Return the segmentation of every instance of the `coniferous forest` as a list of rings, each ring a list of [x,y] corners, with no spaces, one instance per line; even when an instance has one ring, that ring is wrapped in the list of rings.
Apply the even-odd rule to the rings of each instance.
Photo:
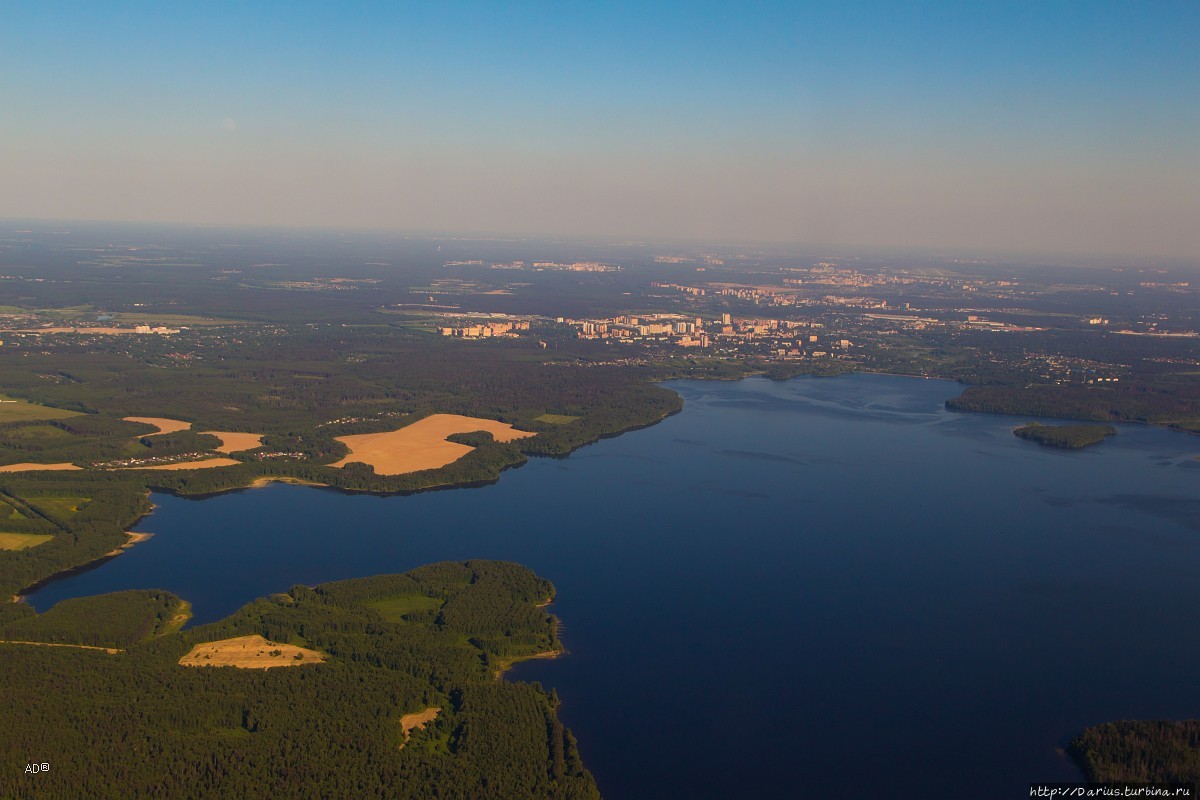
[[[32,644],[0,644],[0,702],[6,710],[0,796],[62,798],[348,797],[411,798],[598,798],[597,786],[582,764],[573,737],[556,718],[557,697],[536,685],[510,683],[496,676],[500,664],[559,648],[554,618],[536,606],[553,596],[553,586],[518,564],[480,561],[434,564],[405,573],[300,588],[251,603],[225,620],[180,632],[162,631],[160,622],[179,606],[167,593],[128,592],[64,602],[42,614],[7,623],[3,632],[31,641],[114,644],[119,652]],[[321,652],[328,660],[266,669],[180,666],[179,661],[194,645],[254,634]],[[432,722],[404,736],[400,717],[429,708],[441,709]],[[48,771],[24,774],[25,763],[50,764]]]

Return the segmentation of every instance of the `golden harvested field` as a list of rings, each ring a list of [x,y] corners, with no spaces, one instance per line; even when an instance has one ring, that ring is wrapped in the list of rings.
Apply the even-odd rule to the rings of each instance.
[[[492,420],[447,414],[434,414],[396,431],[336,437],[350,449],[350,455],[331,466],[342,467],[351,462],[362,462],[371,465],[379,475],[395,475],[441,467],[451,463],[471,452],[475,448],[445,440],[447,436],[457,433],[468,433],[481,430],[490,432],[497,441],[506,442],[534,435],[533,433],[516,430],[510,425]]]
[[[0,533],[0,550],[4,550],[15,551],[27,549],[42,544],[51,540],[54,536],[48,535],[13,533]]]
[[[227,458],[212,458],[201,460],[158,465],[153,465],[133,467],[124,467],[119,469],[136,470],[174,470],[203,469],[238,465],[242,462]]]
[[[310,663],[319,663],[326,660],[326,656],[318,651],[270,641],[258,634],[199,644],[180,659],[179,664],[185,666],[227,666],[256,669],[297,666]]]
[[[204,431],[201,433],[214,436],[221,440],[221,445],[215,449],[220,452],[227,453],[240,452],[255,449],[262,445],[263,436],[251,433],[234,432]]]
[[[430,722],[437,717],[441,710],[441,707],[430,707],[422,711],[410,714],[403,715],[400,721],[402,732],[402,739],[398,747],[402,749],[409,738],[413,730],[422,729]]]
[[[37,463],[18,463],[0,466],[0,472],[44,471],[57,470],[79,470],[82,468],[70,463],[39,464]]]
[[[187,430],[191,428],[191,423],[166,418],[144,417],[125,417],[124,420],[134,422],[147,424],[159,428],[156,432],[148,435],[156,435],[170,433]]]

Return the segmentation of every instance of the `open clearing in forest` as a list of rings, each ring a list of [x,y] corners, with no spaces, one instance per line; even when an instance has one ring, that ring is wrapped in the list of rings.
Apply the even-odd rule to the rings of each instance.
[[[255,634],[199,644],[180,659],[179,664],[185,666],[228,666],[255,669],[297,666],[304,664],[324,662],[327,657],[321,652],[296,646],[269,641],[260,635]]]
[[[26,441],[67,440],[75,438],[70,432],[47,424],[32,424],[6,430],[3,435],[5,439],[11,441]],[[4,405],[0,405],[1,410]]]
[[[92,497],[80,496],[28,496],[23,499],[39,510],[64,515],[77,513],[85,505],[91,501]]]
[[[26,519],[26,516],[16,507],[6,502],[0,501],[0,520],[19,520]]]
[[[19,463],[0,466],[0,472],[44,471],[65,470],[79,470],[82,468],[71,463],[55,463],[51,464],[29,463]]]
[[[187,430],[191,429],[191,423],[167,418],[145,417],[131,417],[123,417],[124,421],[146,424],[158,428],[155,433],[147,434],[141,436],[151,436],[170,433]]]
[[[221,440],[221,444],[216,451],[229,454],[255,449],[262,446],[262,435],[250,433],[238,432],[203,431],[202,434],[214,436]]]
[[[407,742],[413,730],[422,729],[430,722],[436,718],[441,711],[441,707],[430,707],[419,712],[403,715],[400,721],[402,732],[402,738],[398,748],[402,749]]]
[[[365,605],[379,612],[389,622],[404,622],[403,615],[415,612],[440,609],[445,601],[441,598],[415,594],[368,602]]]
[[[0,550],[14,551],[27,549],[42,544],[51,540],[53,536],[49,535],[14,533],[4,533],[0,532]]]
[[[471,452],[475,448],[445,440],[452,434],[488,431],[496,441],[506,442],[535,435],[530,432],[516,430],[510,425],[492,420],[449,414],[434,414],[395,431],[337,437],[337,441],[345,443],[351,454],[331,466],[342,467],[351,462],[362,462],[371,465],[379,475],[395,475],[442,467],[455,461]]]
[[[580,417],[568,415],[546,413],[534,418],[534,421],[543,422],[553,424],[566,424],[580,419]]]
[[[82,415],[77,412],[48,407],[0,395],[0,423],[17,422],[31,420],[60,419]]]
[[[190,603],[182,599],[172,617],[161,625],[161,626],[154,634],[155,638],[178,632],[192,617],[192,608]]]

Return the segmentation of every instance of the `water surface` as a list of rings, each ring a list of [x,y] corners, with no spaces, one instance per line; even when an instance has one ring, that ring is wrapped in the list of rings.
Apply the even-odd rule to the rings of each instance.
[[[1029,782],[1079,779],[1058,749],[1085,725],[1120,718],[1180,718],[1200,716],[1200,695],[1188,668],[1199,656],[1200,439],[1147,426],[1120,426],[1120,435],[1085,451],[1052,450],[1015,438],[1010,430],[1026,419],[948,413],[942,403],[962,388],[949,382],[857,374],[833,379],[670,383],[686,399],[685,411],[651,428],[597,443],[563,459],[538,459],[486,487],[383,498],[280,485],[197,501],[156,494],[157,510],[138,527],[157,536],[98,569],[50,584],[31,598],[40,610],[65,597],[131,588],[164,587],[192,601],[198,622],[218,619],[255,597],[303,584],[402,570],[440,559],[493,558],[520,561],[556,583],[569,658],[519,665],[510,676],[556,687],[587,764],[609,798],[845,797],[1004,798],[1027,796]]]

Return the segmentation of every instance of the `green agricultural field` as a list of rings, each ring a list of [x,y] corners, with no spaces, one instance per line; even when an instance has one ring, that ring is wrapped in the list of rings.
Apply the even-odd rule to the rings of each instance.
[[[389,622],[404,622],[403,615],[415,612],[438,609],[443,605],[444,599],[422,595],[407,595],[388,599],[370,602],[365,605],[377,611]]]
[[[24,499],[34,505],[37,509],[60,515],[76,514],[82,507],[91,501],[92,497],[80,496],[52,496],[50,497],[28,497]]]
[[[566,424],[580,419],[580,417],[567,415],[546,413],[534,418],[534,421],[543,422],[551,424]]]
[[[0,550],[16,551],[31,548],[49,541],[54,537],[50,535],[24,534],[18,533],[6,533],[0,532]]]
[[[12,441],[40,441],[72,439],[72,434],[59,428],[49,425],[32,424],[6,429],[3,433],[2,438]],[[9,404],[0,404],[1,408]]]
[[[8,503],[0,501],[0,520],[20,520],[26,518],[24,514],[17,508]]]
[[[29,420],[58,419],[80,416],[78,412],[63,410],[34,404],[0,395],[0,423],[20,422]]]

